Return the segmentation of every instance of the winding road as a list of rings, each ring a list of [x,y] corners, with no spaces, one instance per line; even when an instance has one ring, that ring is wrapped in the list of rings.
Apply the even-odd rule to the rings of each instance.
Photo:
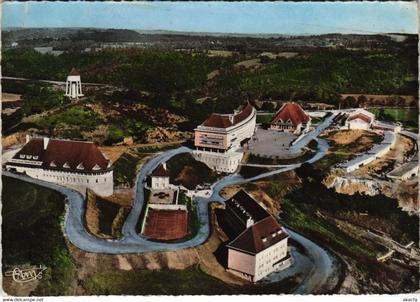
[[[98,238],[92,235],[86,230],[84,222],[85,206],[85,199],[79,192],[59,185],[32,178],[3,171],[3,175],[39,185],[59,192],[66,197],[65,234],[72,244],[83,250],[90,252],[110,254],[141,253],[155,251],[172,251],[196,246],[205,242],[210,235],[209,214],[209,204],[213,202],[224,203],[224,199],[220,196],[220,191],[226,186],[254,181],[269,176],[292,170],[300,167],[302,163],[298,164],[293,164],[249,178],[245,179],[239,174],[233,174],[223,178],[212,185],[212,193],[209,198],[195,196],[200,222],[200,230],[194,238],[183,242],[175,243],[169,243],[150,241],[136,232],[136,226],[145,201],[143,185],[148,175],[161,163],[178,154],[191,152],[192,150],[186,147],[180,147],[159,154],[144,164],[137,176],[135,188],[135,198],[133,206],[122,228],[123,238],[118,240],[107,240]],[[288,229],[290,237],[299,242],[306,250],[314,265],[302,283],[296,288],[296,293],[311,293],[319,289],[334,272],[336,263],[335,258],[325,250],[306,238]],[[316,139],[318,143],[318,152],[307,162],[312,163],[323,157],[328,149],[328,143],[321,139]]]

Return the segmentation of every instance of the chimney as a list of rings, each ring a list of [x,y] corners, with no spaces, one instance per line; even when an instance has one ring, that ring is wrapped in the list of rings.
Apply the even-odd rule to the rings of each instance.
[[[26,134],[26,143],[28,143],[29,142],[31,138],[29,134]]]
[[[246,225],[247,228],[253,225],[254,225],[254,221],[250,216],[247,220]]]
[[[43,144],[44,150],[46,150],[50,139],[46,137],[44,137],[43,140]]]

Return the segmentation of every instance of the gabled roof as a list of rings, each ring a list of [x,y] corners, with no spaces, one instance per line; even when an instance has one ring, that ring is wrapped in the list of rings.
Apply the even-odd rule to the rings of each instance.
[[[44,138],[32,138],[29,142],[24,145],[22,149],[15,154],[12,159],[20,160],[24,158],[28,159],[28,156],[37,157],[37,161],[42,161],[42,165],[37,167],[48,169],[56,169],[69,171],[86,172],[91,172],[95,166],[100,168],[96,171],[106,170],[109,168],[110,160],[106,158],[93,142],[92,142],[52,139],[49,139],[45,150],[44,147]],[[23,164],[27,166],[31,164]]]
[[[167,170],[163,165],[164,164],[160,164],[152,173],[151,176],[156,177],[169,177],[169,174]]]
[[[253,106],[251,104],[247,103],[238,114],[222,114],[214,113],[209,116],[202,124],[202,126],[218,128],[228,128],[241,122],[251,115],[253,110]]]
[[[80,76],[80,71],[77,69],[73,67],[72,70],[71,70],[69,75],[72,76]]]
[[[254,221],[259,221],[271,215],[255,200],[248,193],[241,189],[241,190],[236,193],[233,197],[226,201],[226,204],[230,206],[233,209],[237,209],[238,215],[241,216],[242,214],[242,209],[248,214],[249,214]]]
[[[362,113],[356,113],[358,114],[351,115],[347,120],[347,121],[351,121],[357,119],[359,119],[365,121],[366,123],[370,123],[371,122],[371,118],[368,116]]]
[[[307,123],[310,119],[310,118],[300,106],[296,103],[285,103],[279,110],[274,117],[271,123],[279,123],[277,122],[285,123],[290,120],[294,125],[298,125],[302,123]]]
[[[271,216],[269,216],[257,222],[251,226],[244,231],[237,237],[227,245],[227,247],[245,252],[252,254],[256,254],[269,247],[279,242],[288,237],[288,234],[284,231],[282,229],[278,222]]]

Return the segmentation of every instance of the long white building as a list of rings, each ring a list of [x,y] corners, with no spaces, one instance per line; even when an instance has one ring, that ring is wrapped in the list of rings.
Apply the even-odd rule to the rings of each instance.
[[[256,110],[251,104],[247,103],[241,111],[230,114],[220,114],[214,113],[195,129],[195,145],[196,149],[193,153],[194,158],[205,163],[211,168],[220,172],[234,172],[237,168],[243,156],[241,148],[241,143],[250,138],[254,134],[256,123]]]
[[[87,188],[91,189],[97,194],[103,196],[108,196],[113,194],[113,175],[112,164],[98,148],[93,142],[52,139],[44,137],[45,138],[28,138],[26,143],[6,164],[6,170],[24,174],[34,178],[66,186],[85,194]]]

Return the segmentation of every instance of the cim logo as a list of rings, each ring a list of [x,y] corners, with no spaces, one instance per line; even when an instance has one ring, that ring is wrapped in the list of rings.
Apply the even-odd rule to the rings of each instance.
[[[46,269],[46,267],[41,265],[37,267],[27,268],[21,269],[17,267],[10,271],[5,272],[5,276],[11,276],[15,282],[19,283],[23,283],[42,279],[42,274]]]

